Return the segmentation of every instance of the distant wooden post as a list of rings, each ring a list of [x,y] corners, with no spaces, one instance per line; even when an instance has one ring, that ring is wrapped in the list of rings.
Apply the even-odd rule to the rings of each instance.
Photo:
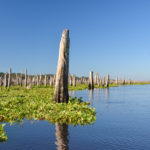
[[[69,99],[68,88],[68,82],[69,66],[69,51],[70,43],[69,34],[69,30],[67,29],[65,29],[62,34],[62,35],[60,43],[59,56],[57,69],[56,80],[54,94],[53,100],[57,102],[65,102],[67,103]]]
[[[93,71],[91,71],[89,75],[89,89],[94,89],[93,74]]]
[[[72,77],[73,76],[69,75],[69,82],[70,86],[74,85],[72,83]]]
[[[47,84],[47,76],[45,75],[44,85],[46,88]]]
[[[7,72],[4,76],[4,87],[8,87],[8,75]]]
[[[106,79],[104,75],[104,78],[102,80],[102,86],[104,87],[106,83]]]
[[[28,78],[28,86],[25,88],[30,89],[32,84],[31,83],[31,79],[29,75]]]
[[[2,86],[2,77],[0,77],[0,86]]]
[[[99,76],[97,72],[94,79],[94,84],[97,85],[98,85]]]
[[[116,83],[118,86],[118,77],[116,77]]]
[[[124,79],[122,82],[122,83],[124,86],[126,82],[125,81]]]
[[[106,80],[106,86],[108,89],[110,80],[109,78],[109,74],[108,73]]]
[[[73,84],[74,88],[76,85],[76,78],[74,74],[72,76]]]
[[[25,87],[27,87],[27,68],[25,71]]]
[[[22,74],[21,72],[20,79],[20,86],[22,86]]]
[[[9,72],[8,83],[8,89],[11,85],[11,72],[12,74],[11,68],[9,68]]]
[[[17,73],[16,74],[16,85],[19,85],[19,79]]]
[[[39,78],[38,74],[36,80],[37,86],[39,86]]]
[[[40,71],[39,83],[40,86],[42,83],[42,73]]]
[[[100,79],[98,77],[98,87],[100,87]]]

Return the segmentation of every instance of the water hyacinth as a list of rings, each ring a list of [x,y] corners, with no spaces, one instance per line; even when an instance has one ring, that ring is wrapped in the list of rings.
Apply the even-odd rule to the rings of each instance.
[[[46,120],[53,124],[57,123],[62,124],[82,125],[91,124],[96,120],[95,113],[95,108],[90,108],[88,102],[84,102],[80,99],[76,98],[78,97],[72,98],[70,96],[68,104],[64,103],[57,103],[53,101],[52,102],[53,92],[53,88],[35,88],[27,89],[14,86],[16,87],[10,87],[9,89],[1,88],[0,93],[0,122],[5,122],[10,124],[11,125],[14,123],[18,123],[25,119],[32,120],[30,119],[39,120]],[[4,136],[6,134],[0,134]]]
[[[4,128],[5,124],[1,124],[0,127],[0,142],[6,142],[7,141],[7,137],[5,131],[4,133]]]

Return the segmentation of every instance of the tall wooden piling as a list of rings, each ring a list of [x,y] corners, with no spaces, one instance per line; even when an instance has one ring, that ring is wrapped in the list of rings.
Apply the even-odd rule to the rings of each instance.
[[[109,73],[106,78],[106,86],[108,89],[110,80],[109,77]]]
[[[2,86],[2,77],[0,75],[0,86]]]
[[[39,86],[39,76],[37,74],[36,81],[37,86]]]
[[[68,88],[68,82],[69,66],[69,51],[70,43],[69,34],[69,30],[67,29],[65,29],[62,34],[62,35],[60,43],[59,56],[57,69],[56,80],[54,94],[53,100],[57,102],[65,102],[67,103],[69,99]]]
[[[72,83],[75,88],[76,84],[76,77],[73,73],[72,78],[72,82],[74,83]]]
[[[25,87],[27,87],[27,68],[25,71]]]
[[[22,83],[22,74],[21,72],[20,79],[20,86],[24,85]]]
[[[9,73],[8,82],[8,89],[11,85],[11,75],[12,71],[10,67],[9,69]]]
[[[4,76],[4,87],[8,87],[8,75],[7,72]]]
[[[99,76],[97,72],[94,79],[94,84],[97,85],[98,85],[99,80],[98,82],[99,79]]]
[[[72,77],[73,76],[69,75],[69,83],[71,87],[73,85],[72,81]]]
[[[91,71],[89,75],[89,86],[88,84],[89,88],[90,89],[94,89],[93,74],[93,71]]]
[[[47,85],[47,76],[45,74],[44,84],[45,88]]]
[[[116,80],[115,82],[118,86],[118,77],[116,77]]]

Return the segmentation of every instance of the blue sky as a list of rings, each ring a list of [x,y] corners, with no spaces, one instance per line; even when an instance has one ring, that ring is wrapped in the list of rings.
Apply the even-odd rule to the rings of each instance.
[[[88,76],[91,69],[94,73],[98,72],[100,77],[101,77],[109,73],[111,77],[129,78],[139,80],[150,80],[150,18],[149,20],[150,12],[150,0],[0,0],[0,72],[6,72],[11,65],[13,72],[20,72],[28,68],[30,74],[49,73],[56,73],[59,48],[59,44],[62,32],[63,29],[68,28],[70,31],[70,39],[71,43],[70,48],[70,73],[73,73],[79,76]]]

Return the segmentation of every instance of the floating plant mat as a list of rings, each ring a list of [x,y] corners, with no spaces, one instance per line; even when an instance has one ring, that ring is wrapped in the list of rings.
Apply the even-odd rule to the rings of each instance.
[[[76,97],[74,98],[70,98],[68,104],[64,103],[56,103],[52,101],[53,93],[53,88],[33,88],[26,90],[28,89],[17,87],[12,87],[9,89],[1,88],[0,91],[0,122],[3,123],[7,122],[11,125],[14,123],[18,123],[24,119],[32,120],[30,119],[39,120],[46,120],[50,122],[51,124],[55,124],[56,122],[60,124],[67,124],[78,125],[78,124],[82,125],[91,124],[96,120],[95,113],[95,108],[90,108],[88,102],[84,102]],[[4,125],[2,124],[0,127],[0,140],[3,141],[7,140],[7,138],[5,134],[3,129]]]

